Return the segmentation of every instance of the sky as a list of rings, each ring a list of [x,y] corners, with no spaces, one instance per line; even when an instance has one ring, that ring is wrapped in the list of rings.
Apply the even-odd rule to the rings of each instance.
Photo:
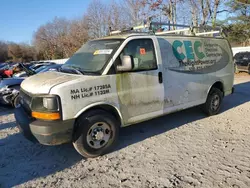
[[[88,6],[91,0],[0,0],[0,40],[6,41],[10,41],[19,43],[23,42],[31,45],[34,32],[38,29],[38,27],[52,20],[56,17],[62,17],[67,19],[71,19],[78,18],[82,17]],[[105,3],[111,0],[103,0]]]
[[[50,21],[55,17],[63,17],[69,19],[78,18],[82,16],[86,10],[91,0],[1,0],[0,7],[0,40],[7,41],[31,43],[34,32],[38,29],[38,27]]]

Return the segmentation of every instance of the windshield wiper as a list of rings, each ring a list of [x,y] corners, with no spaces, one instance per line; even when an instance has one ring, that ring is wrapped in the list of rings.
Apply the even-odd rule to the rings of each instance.
[[[67,70],[72,70],[79,74],[84,75],[84,71],[82,71],[80,67],[70,66],[63,66],[62,65],[61,70],[69,69]]]

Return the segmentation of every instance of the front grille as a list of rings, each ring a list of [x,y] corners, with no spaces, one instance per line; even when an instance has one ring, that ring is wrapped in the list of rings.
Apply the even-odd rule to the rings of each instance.
[[[22,105],[26,112],[28,112],[30,115],[31,111],[31,108],[32,96],[27,92],[22,89],[21,89],[19,93],[20,100],[20,104]]]

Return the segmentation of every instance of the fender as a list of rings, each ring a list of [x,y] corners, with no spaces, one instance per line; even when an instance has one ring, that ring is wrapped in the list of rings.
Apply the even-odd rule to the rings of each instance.
[[[123,119],[121,113],[119,109],[114,103],[102,102],[95,102],[97,103],[93,103],[85,107],[77,113],[74,117],[75,118],[77,118],[82,114],[88,110],[92,108],[97,107],[103,105],[107,105],[115,109],[118,114],[121,121],[122,126],[121,124],[122,127],[123,125]]]
[[[220,82],[222,83],[223,89],[223,96],[224,94],[224,84],[223,80],[216,80],[209,88],[206,95],[207,97],[212,87],[212,85],[213,87],[215,83]]]

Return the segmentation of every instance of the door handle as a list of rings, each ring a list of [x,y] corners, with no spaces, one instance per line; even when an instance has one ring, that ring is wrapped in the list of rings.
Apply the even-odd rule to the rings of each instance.
[[[158,75],[159,84],[160,83],[162,83],[163,82],[162,73],[163,72],[159,72]]]

